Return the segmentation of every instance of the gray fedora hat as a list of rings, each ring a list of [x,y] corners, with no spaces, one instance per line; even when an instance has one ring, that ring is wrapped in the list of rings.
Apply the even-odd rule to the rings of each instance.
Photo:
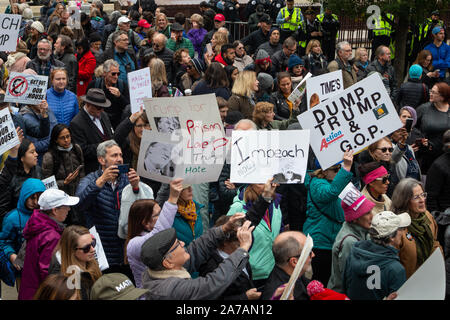
[[[92,88],[90,89],[89,89],[86,95],[79,97],[85,102],[91,104],[98,107],[107,108],[111,106],[111,102],[107,99],[103,90],[98,88]]]

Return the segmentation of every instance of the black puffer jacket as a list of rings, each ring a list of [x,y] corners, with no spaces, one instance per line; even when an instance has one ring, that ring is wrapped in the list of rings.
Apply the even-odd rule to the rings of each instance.
[[[290,110],[288,105],[286,101],[287,100],[281,92],[278,91],[271,94],[270,101],[274,106],[275,120],[282,120],[289,119],[290,115]]]
[[[430,212],[435,210],[440,211],[444,211],[448,208],[450,208],[450,150],[449,150],[434,161],[428,171],[425,189],[428,193],[427,202],[427,208]]]
[[[399,109],[405,106],[409,106],[415,109],[420,105],[428,101],[429,99],[429,94],[427,86],[420,81],[422,80],[416,79],[409,79],[408,77],[408,81],[402,84],[396,99],[396,103]]]

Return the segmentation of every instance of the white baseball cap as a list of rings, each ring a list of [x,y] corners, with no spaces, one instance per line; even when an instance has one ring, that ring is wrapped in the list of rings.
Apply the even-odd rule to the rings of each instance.
[[[123,16],[119,18],[117,22],[119,24],[123,23],[127,23],[131,21],[130,20],[128,17],[124,16]]]
[[[371,224],[371,228],[377,232],[377,235],[370,234],[372,237],[379,238],[385,237],[395,232],[399,228],[408,227],[411,223],[411,219],[408,213],[396,214],[390,211],[384,211],[374,215]]]
[[[62,206],[73,206],[79,203],[79,198],[70,196],[62,190],[56,189],[48,189],[43,192],[39,198],[38,203],[41,210],[48,210]]]

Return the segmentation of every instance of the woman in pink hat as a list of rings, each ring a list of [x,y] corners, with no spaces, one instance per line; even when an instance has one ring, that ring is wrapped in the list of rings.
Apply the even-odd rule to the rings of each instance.
[[[368,199],[376,205],[372,211],[374,215],[380,212],[390,210],[391,204],[391,199],[386,195],[390,182],[390,177],[389,173],[385,168],[380,162],[371,162],[360,165],[358,168],[362,181],[365,186],[361,192]]]

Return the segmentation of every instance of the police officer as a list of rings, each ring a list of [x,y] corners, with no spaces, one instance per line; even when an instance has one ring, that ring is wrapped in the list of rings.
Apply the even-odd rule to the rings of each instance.
[[[438,19],[440,18],[440,14],[438,10],[436,10],[431,13],[431,18],[427,18],[424,22],[424,23],[419,26],[419,33],[418,40],[420,44],[420,47],[423,48],[434,40],[432,33],[433,28],[437,26],[438,26],[442,27],[446,32],[446,27],[443,21],[443,20]],[[444,40],[445,42],[447,38],[447,34],[445,32],[445,36]]]
[[[310,40],[315,39],[321,41],[322,37],[321,25],[314,12],[311,8],[308,8],[305,13],[305,18],[307,19],[302,20],[298,29],[295,36],[296,40],[299,41],[298,46],[298,55],[301,57],[305,55],[306,51],[306,47]]]
[[[272,21],[276,21],[278,14],[283,7],[285,3],[285,1],[283,0],[272,0],[270,3],[269,14],[272,20]]]
[[[286,6],[280,10],[276,19],[276,23],[280,26],[281,34],[280,40],[283,41],[287,38],[295,33],[298,29],[303,18],[300,8],[294,6],[294,0],[286,0]]]
[[[393,30],[394,21],[394,17],[391,13],[381,12],[377,19],[373,19],[373,24],[374,28],[369,31],[368,38],[372,40],[371,61],[374,59],[376,49],[381,45],[392,48],[391,42]]]
[[[239,0],[225,0],[223,4],[224,8],[224,15],[226,19],[226,21],[236,22],[240,21],[239,14],[240,7],[238,1]]]
[[[317,20],[319,21],[322,35],[322,49],[323,53],[326,57],[328,62],[334,61],[335,56],[336,42],[338,38],[338,32],[340,28],[340,23],[337,15],[333,14],[329,7],[325,6],[325,12],[317,16]]]
[[[256,8],[258,4],[262,4],[263,5],[265,9],[264,8],[265,11],[268,10],[270,5],[269,0],[249,0],[245,7],[244,14],[245,19],[248,19],[250,15],[256,11]]]

